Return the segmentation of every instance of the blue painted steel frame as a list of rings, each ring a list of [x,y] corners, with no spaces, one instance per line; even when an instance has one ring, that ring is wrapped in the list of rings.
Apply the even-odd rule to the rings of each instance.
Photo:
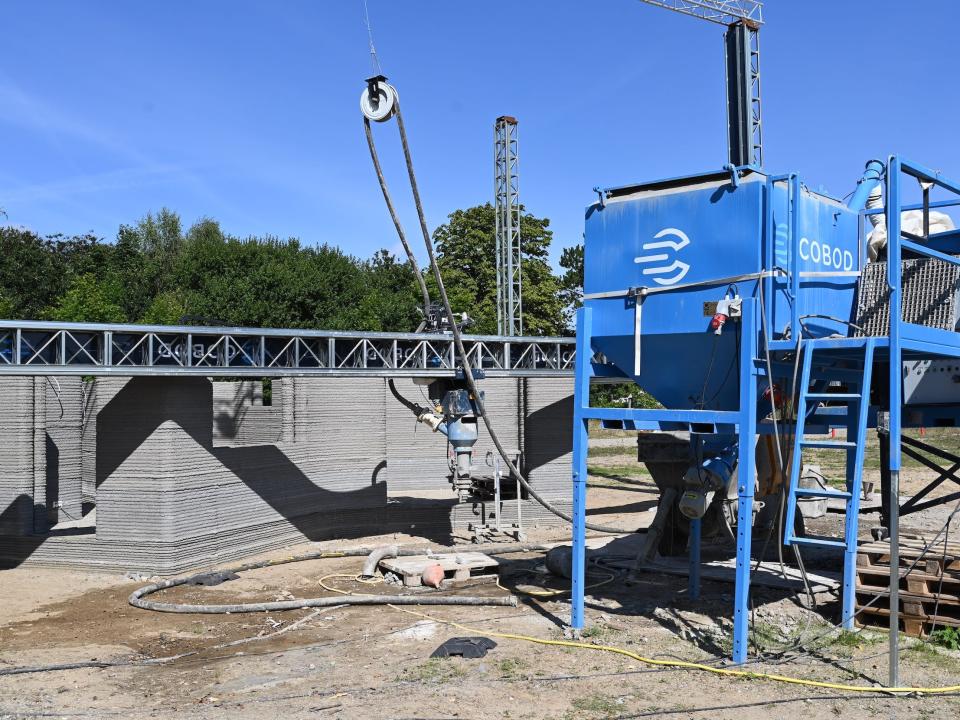
[[[605,372],[594,370],[590,307],[578,311],[573,452],[573,566],[571,626],[578,630],[584,627],[585,517],[588,438],[588,424],[591,419],[621,422],[626,429],[655,429],[683,424],[712,427],[716,431],[737,432],[741,443],[737,475],[738,521],[733,651],[733,661],[739,665],[747,660],[752,527],[755,462],[754,444],[758,431],[757,410],[758,378],[764,374],[754,361],[758,357],[759,299],[746,297],[743,303],[740,357],[741,376],[738,411],[591,408],[589,404],[590,379]],[[959,265],[955,258],[901,237],[901,211],[921,207],[903,205],[900,195],[901,173],[926,181],[960,195],[960,185],[929,169],[891,156],[887,165],[885,214],[888,233],[888,280],[891,324],[888,338],[864,338],[860,344],[853,338],[822,341],[821,349],[855,347],[864,349],[868,358],[874,349],[887,349],[889,361],[890,433],[889,470],[898,473],[901,467],[902,401],[901,365],[905,349],[911,357],[920,355],[960,357],[960,346],[955,335],[902,321],[901,266],[902,248]],[[842,613],[844,626],[851,627],[854,613],[852,585],[855,569],[856,523],[848,523],[845,533],[847,548],[844,559],[845,592]],[[797,257],[797,206],[800,180],[793,174],[768,178],[768,188],[777,182],[788,182],[788,215],[792,260]],[[690,597],[699,596],[699,523],[691,524]],[[800,280],[799,272],[789,273],[789,294],[796,298]],[[768,346],[774,352],[794,349],[793,341],[771,341]],[[791,328],[799,332],[798,305],[793,303]],[[865,423],[868,403],[862,402],[857,423]],[[930,207],[956,205],[958,200],[930,203]],[[856,463],[862,463],[863,448],[858,448]],[[769,302],[773,282],[765,282]]]
[[[590,381],[594,374],[592,362],[592,309],[582,307],[577,314],[577,347],[574,396],[573,476],[573,542],[571,627],[578,631],[584,627],[585,575],[585,524],[588,439],[588,424],[591,419],[641,421],[653,423],[682,421],[700,425],[735,427],[749,447],[741,448],[738,466],[738,525],[733,658],[736,664],[747,660],[748,639],[751,532],[753,512],[755,460],[754,444],[757,432],[757,378],[760,372],[753,360],[758,353],[759,314],[758,299],[748,298],[743,301],[740,358],[741,369],[739,409],[735,411],[591,408],[589,404]],[[691,528],[689,596],[696,599],[700,593],[699,552],[700,522],[693,522]]]

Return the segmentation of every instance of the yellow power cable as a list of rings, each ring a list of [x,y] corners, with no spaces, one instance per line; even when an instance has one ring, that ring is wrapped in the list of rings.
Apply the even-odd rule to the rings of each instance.
[[[324,576],[318,580],[318,584],[327,591],[345,595],[368,595],[371,593],[356,593],[339,589],[329,585],[324,581],[334,578],[343,578],[370,585],[376,585],[384,582],[382,578],[376,578],[364,579],[357,575],[341,574],[332,573]]]
[[[525,590],[519,587],[512,588],[512,590],[501,585],[499,576],[496,582],[497,587],[507,592],[513,592],[537,598],[544,598],[562,596],[570,593],[572,589],[545,589]],[[603,580],[583,587],[585,590],[599,587],[613,582],[619,575],[610,572]]]
[[[627,657],[635,661],[654,666],[683,668],[703,671],[717,675],[750,679],[761,679],[788,684],[829,689],[841,691],[885,694],[943,694],[960,692],[960,685],[933,687],[891,687],[863,686],[812,680],[769,673],[716,667],[696,662],[673,660],[660,660],[646,657],[616,646],[598,645],[576,641],[543,639],[531,636],[473,628],[453,621],[438,618],[404,607],[388,604],[390,608],[437,623],[449,625],[470,634],[478,634],[544,645],[609,652]],[[331,574],[320,578],[319,585],[329,591],[345,595],[362,595],[366,593],[354,593],[329,586],[324,581],[335,577],[346,578],[370,584],[377,584],[381,579],[365,580],[353,575]],[[544,592],[562,594],[568,591],[543,591]],[[604,584],[612,580],[605,580],[600,584]]]
[[[487,635],[499,638],[516,640],[545,645],[604,651],[626,656],[638,662],[656,666],[673,667],[701,670],[718,675],[767,680],[802,686],[826,688],[840,691],[897,694],[940,694],[960,692],[960,685],[937,687],[893,687],[859,686],[840,683],[825,682],[770,673],[721,668],[695,662],[672,660],[661,660],[645,657],[625,649],[606,645],[597,645],[575,641],[542,639],[530,636],[472,628],[452,621],[438,618],[400,606],[389,605],[391,608],[435,622],[452,626],[467,633]]]

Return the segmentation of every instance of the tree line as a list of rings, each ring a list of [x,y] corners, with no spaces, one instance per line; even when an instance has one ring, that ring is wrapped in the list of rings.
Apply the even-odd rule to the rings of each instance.
[[[238,238],[225,233],[216,221],[204,218],[185,230],[177,213],[165,209],[119,228],[116,238],[109,242],[93,235],[41,236],[27,229],[0,227],[0,318],[89,322],[168,324],[222,324],[236,326],[410,332],[419,325],[421,300],[413,270],[406,261],[383,249],[366,259],[354,257],[329,244],[307,245],[294,238],[282,239],[272,236]],[[447,222],[437,228],[433,237],[439,265],[455,312],[467,312],[474,321],[470,333],[496,334],[495,216],[490,203],[451,213]],[[559,275],[553,272],[548,257],[552,236],[548,219],[522,213],[524,332],[533,335],[563,335],[572,331],[572,314],[582,286],[582,253],[564,251]],[[424,273],[433,298],[439,297],[429,268]]]

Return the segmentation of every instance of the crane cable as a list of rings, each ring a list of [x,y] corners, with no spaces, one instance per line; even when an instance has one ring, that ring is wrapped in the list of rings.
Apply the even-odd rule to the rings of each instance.
[[[446,291],[434,251],[419,192],[400,106],[399,97],[394,97],[394,112],[401,141],[407,172],[430,265],[451,330],[455,348],[463,370],[463,376],[477,409],[477,413],[482,419],[489,435],[499,454],[510,470],[511,474],[533,499],[548,511],[569,523],[574,524],[573,517],[540,496],[521,473],[505,449],[489,418],[481,395],[474,379],[472,366],[464,346],[461,334]],[[385,178],[377,158],[375,144],[368,117],[364,121],[367,141],[381,187],[408,258],[416,268],[415,261],[390,200]],[[592,531],[616,534],[631,534],[636,531],[588,522],[584,526]]]

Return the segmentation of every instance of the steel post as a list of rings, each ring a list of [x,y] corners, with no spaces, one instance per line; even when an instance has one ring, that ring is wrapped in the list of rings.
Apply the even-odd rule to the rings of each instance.
[[[691,600],[698,600],[700,596],[700,571],[701,549],[701,527],[702,523],[701,519],[694,519],[690,522],[689,545],[689,582],[688,593]]]
[[[887,169],[886,220],[888,231],[887,254],[888,263],[889,309],[890,324],[889,329],[889,468],[890,472],[889,511],[890,566],[889,597],[890,618],[889,629],[889,686],[894,687],[899,685],[899,476],[901,465],[902,356],[901,339],[902,307],[901,282],[901,214],[899,189],[901,168],[899,159],[895,156],[890,158]]]
[[[571,579],[572,585],[571,628],[579,631],[584,625],[585,557],[585,515],[588,443],[588,418],[586,414],[589,408],[591,367],[591,328],[592,312],[589,307],[581,307],[577,314],[577,358],[575,368],[573,459],[572,463],[573,495],[572,563]]]
[[[746,662],[748,651],[749,606],[752,529],[755,471],[755,456],[754,447],[757,425],[757,381],[754,360],[757,356],[757,299],[744,299],[742,311],[742,341],[740,351],[740,365],[741,369],[738,430],[739,452],[737,478],[738,512],[736,571],[735,579],[733,661],[736,665]]]

